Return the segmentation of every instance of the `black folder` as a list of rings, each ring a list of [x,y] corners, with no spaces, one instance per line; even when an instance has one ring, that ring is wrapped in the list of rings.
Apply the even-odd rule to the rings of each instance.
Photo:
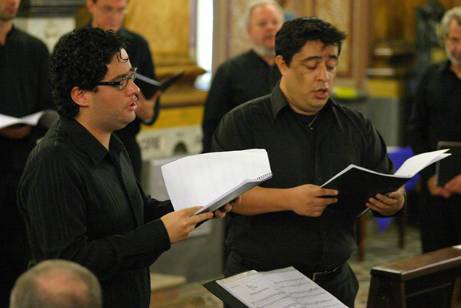
[[[145,76],[138,73],[136,73],[136,79],[144,82],[150,85],[152,89],[154,92],[158,90],[164,92],[179,79],[184,75],[184,72],[179,72],[168,78],[164,80],[160,81],[155,80]]]
[[[249,308],[239,300],[232,295],[223,288],[215,281],[211,281],[204,284],[203,285],[205,288],[222,301],[228,306],[232,308]]]
[[[461,173],[461,141],[439,141],[437,145],[438,149],[450,149],[449,151],[452,155],[442,160],[437,162],[436,167],[437,182],[438,186],[443,186],[450,180],[455,176]]]
[[[327,211],[335,211],[335,210],[348,212],[354,216],[357,216],[361,214],[367,209],[365,205],[368,199],[379,193],[385,194],[396,190],[407,182],[412,177],[405,177],[395,176],[391,174],[374,173],[364,168],[360,168],[356,166],[352,166],[344,173],[330,181],[322,185],[323,188],[329,188],[339,190],[338,203],[332,204],[327,207]]]

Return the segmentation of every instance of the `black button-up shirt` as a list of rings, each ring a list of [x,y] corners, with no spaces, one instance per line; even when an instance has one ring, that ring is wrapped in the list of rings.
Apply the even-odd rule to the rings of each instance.
[[[173,210],[169,202],[162,204],[145,196],[137,184],[127,153],[121,142],[115,136],[111,137],[109,150],[105,149],[84,127],[74,120],[61,118],[32,151],[21,179],[18,195],[21,210],[25,218],[32,257],[34,262],[52,258],[60,258],[75,261],[90,269],[101,281],[104,298],[104,307],[148,307],[150,299],[149,267],[160,254],[170,248],[169,237],[163,224],[158,218]]]
[[[253,148],[262,148],[267,150],[273,175],[271,179],[265,182],[260,186],[274,188],[288,188],[309,183],[320,185],[351,163],[381,172],[390,172],[393,166],[387,156],[385,144],[379,134],[361,114],[330,100],[316,117],[298,115],[290,107],[280,89],[277,85],[272,94],[256,99],[236,108],[224,117],[213,139],[213,150],[239,150]],[[305,273],[329,270],[346,262],[355,248],[355,233],[354,229],[356,214],[338,209],[349,205],[338,203],[325,211],[321,217],[307,217],[288,211],[249,216],[230,214],[226,243],[231,251],[241,257],[243,261],[257,270],[267,270],[288,266],[294,266]]]
[[[450,68],[450,61],[432,65],[428,68],[423,75],[417,89],[411,117],[409,123],[409,142],[413,150],[416,154],[437,149],[437,141],[461,141],[461,125],[459,124],[461,119],[461,81]],[[421,174],[425,180],[435,174],[435,167],[432,166],[425,169]]]
[[[280,74],[277,67],[268,65],[265,61],[252,50],[250,50],[227,61],[220,65],[215,74],[205,104],[203,123],[203,151],[208,152],[211,146],[212,136],[222,117],[229,111],[237,106],[250,100],[270,93],[280,78]]]
[[[38,39],[14,27],[7,35],[5,45],[0,45],[0,114],[16,117],[21,117],[46,109],[52,109],[52,104],[51,91],[49,83],[48,72],[49,55],[48,50],[44,43]],[[0,136],[0,172],[4,177],[6,173],[18,173],[18,178],[24,167],[28,155],[35,145],[37,139],[45,133],[38,127],[34,127],[31,133],[26,138],[15,140]]]

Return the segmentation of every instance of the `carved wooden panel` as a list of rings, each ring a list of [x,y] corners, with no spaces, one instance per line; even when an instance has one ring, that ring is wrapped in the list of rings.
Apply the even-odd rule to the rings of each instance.
[[[128,12],[124,22],[127,28],[139,33],[146,38],[154,55],[157,66],[159,75],[167,74],[173,70],[172,67],[180,66],[189,70],[199,70],[195,64],[195,0],[177,0],[173,1],[159,0],[130,0],[128,7]]]

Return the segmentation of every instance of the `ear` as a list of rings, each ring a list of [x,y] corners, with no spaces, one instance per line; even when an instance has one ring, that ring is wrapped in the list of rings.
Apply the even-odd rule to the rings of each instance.
[[[274,60],[282,76],[283,76],[288,69],[288,65],[287,64],[281,55],[277,55]]]
[[[70,95],[75,104],[76,104],[81,108],[88,107],[90,103],[91,99],[91,95],[89,91],[80,89],[79,87],[73,87],[71,91]]]

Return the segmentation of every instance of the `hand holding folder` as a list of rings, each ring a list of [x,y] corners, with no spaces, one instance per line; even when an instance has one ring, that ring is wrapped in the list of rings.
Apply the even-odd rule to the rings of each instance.
[[[163,177],[167,191],[175,210],[177,210],[188,207],[192,205],[198,205],[205,206],[196,214],[208,211],[214,212],[221,207],[235,199],[242,194],[262,182],[270,178],[272,175],[266,150],[260,149],[252,149],[251,150],[220,152],[209,153],[193,155],[185,157],[164,165],[161,168]]]

